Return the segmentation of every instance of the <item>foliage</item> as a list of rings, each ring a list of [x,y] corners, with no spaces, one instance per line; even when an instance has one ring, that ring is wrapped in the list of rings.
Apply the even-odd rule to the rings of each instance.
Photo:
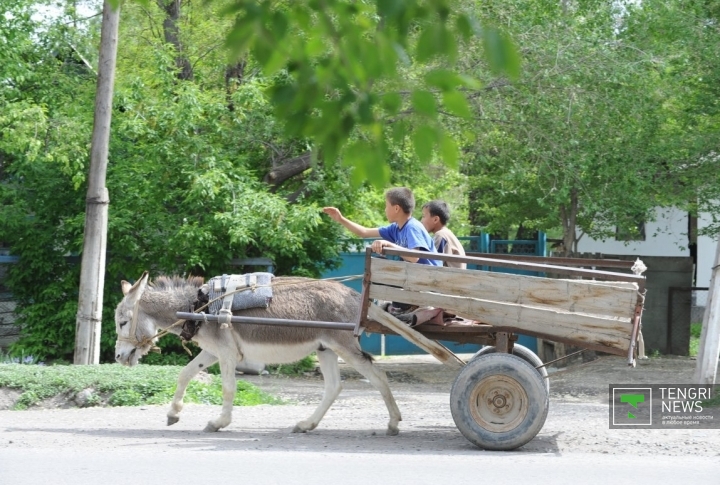
[[[698,140],[710,141],[709,131],[688,130],[684,85],[692,75],[688,49],[677,41],[679,31],[691,37],[700,20],[689,16],[675,17],[676,10],[664,2],[646,2],[622,9],[614,3],[587,1],[570,5],[556,2],[535,2],[532,7],[513,2],[478,3],[479,17],[504,24],[522,47],[525,66],[517,83],[509,84],[500,79],[483,78],[487,89],[474,98],[476,137],[466,169],[470,177],[473,222],[491,232],[501,232],[517,226],[533,229],[563,228],[565,252],[572,252],[583,233],[595,238],[614,236],[615,227],[631,233],[639,220],[649,220],[656,205],[676,205],[686,208],[696,195],[698,184],[718,178],[706,170],[690,169],[689,160],[701,160],[708,150]],[[483,67],[481,59],[469,48],[465,65]]]
[[[416,125],[412,133],[416,155],[427,162],[435,151],[452,167],[457,163],[457,147],[453,138],[436,119],[439,111],[438,100],[442,109],[465,117],[470,113],[462,88],[477,85],[476,81],[453,70],[459,47],[475,36],[483,41],[490,69],[516,75],[519,69],[519,59],[513,45],[501,31],[490,25],[480,28],[469,13],[450,0],[353,2],[342,0],[282,3],[250,0],[233,0],[223,4],[221,12],[231,17],[235,23],[227,33],[225,42],[235,59],[251,53],[266,77],[280,73],[285,80],[268,87],[276,118],[282,121],[287,136],[309,138],[315,155],[332,165],[341,154],[343,165],[353,167],[352,179],[356,187],[367,179],[380,189],[391,179],[386,161],[390,141],[382,125],[406,111],[414,115]],[[402,82],[402,67],[411,63],[428,68],[417,80],[417,86],[407,93]],[[405,132],[406,124],[397,124],[399,130]]]
[[[562,233],[569,252],[583,233],[604,238],[617,226],[629,230],[656,205],[677,205],[692,211],[719,211],[718,129],[718,2],[644,1],[640,3],[491,1],[273,2],[218,0],[211,2],[175,2],[177,17],[168,14],[168,2],[123,3],[107,183],[110,199],[101,360],[113,360],[113,310],[120,298],[119,280],[135,280],[142,272],[208,275],[256,270],[230,264],[236,258],[271,257],[277,274],[319,276],[336,265],[346,232],[320,214],[321,206],[337,206],[352,219],[371,227],[383,226],[383,183],[413,187],[419,208],[432,197],[448,199],[454,211],[450,227],[460,236],[484,230],[501,234],[517,228]],[[100,17],[82,19],[72,2],[53,19],[32,17],[33,9],[51,0],[0,0],[0,213],[0,240],[21,261],[10,269],[5,283],[15,295],[22,335],[12,354],[69,360],[73,353],[90,137],[92,125]],[[269,175],[312,153],[312,160],[277,184]],[[165,361],[185,358],[176,340],[163,342]],[[523,67],[505,35],[506,30],[521,51]],[[228,59],[226,44],[236,55]]]
[[[73,395],[85,389],[92,389],[96,405],[105,402],[112,406],[135,406],[147,404],[164,404],[170,402],[174,393],[178,374],[182,368],[175,366],[146,366],[124,367],[116,364],[95,366],[34,366],[14,364],[0,365],[0,387],[16,389],[22,391],[15,409],[25,409],[34,405],[43,400],[60,395]],[[194,380],[189,384],[185,397],[185,402],[218,405],[222,403],[222,386],[219,376],[212,376],[210,384]],[[244,381],[238,381],[234,405],[241,406],[264,404],[283,404],[280,399],[262,392],[255,386]]]
[[[3,242],[11,246],[13,254],[21,256],[21,262],[10,269],[5,284],[11,288],[18,305],[18,320],[27,339],[14,353],[45,357],[66,357],[73,349],[67,337],[73,335],[76,310],[78,270],[64,255],[76,253],[81,245],[83,200],[77,191],[86,171],[85,158],[92,119],[92,105],[74,102],[92,95],[95,79],[81,64],[71,47],[72,41],[63,34],[62,29],[48,29],[32,16],[34,3],[1,1],[0,38],[5,43],[0,50],[0,141],[0,230]],[[94,36],[89,32],[84,38],[92,43]]]
[[[111,196],[101,349],[103,361],[112,361],[114,340],[113,310],[120,298],[119,280],[134,280],[145,268],[157,273],[212,275],[228,272],[231,259],[260,256],[273,258],[276,273],[316,276],[336,264],[338,227],[321,219],[319,207],[349,200],[346,171],[334,174],[314,169],[308,177],[309,195],[294,203],[286,198],[297,186],[270,189],[261,180],[274,149],[290,155],[305,147],[292,140],[285,140],[271,118],[269,106],[262,93],[270,79],[248,76],[247,81],[228,93],[223,82],[224,64],[217,70],[218,56],[205,55],[194,62],[198,80],[178,85],[173,69],[173,50],[157,32],[147,43],[143,37],[163,20],[160,12],[128,7],[122,34],[129,40],[118,61],[113,132],[107,183]],[[2,55],[21,61],[0,66],[0,77],[9,81],[1,85],[0,185],[0,234],[20,263],[11,266],[5,283],[14,293],[22,339],[11,348],[14,355],[23,353],[51,359],[72,359],[78,298],[79,264],[84,222],[84,200],[95,77],[82,63],[69,70],[64,65],[74,59],[74,50],[58,63],[51,39],[68,40],[68,15],[45,26],[31,20],[29,5],[17,8],[17,22],[7,27],[16,42]],[[93,23],[72,32],[73,40],[84,31],[86,44],[96,38],[98,25]],[[201,32],[215,32],[217,25],[202,25],[186,29],[189,36],[206,41]],[[234,267],[230,271],[252,271],[256,268]],[[213,52],[201,43],[196,51]],[[40,42],[29,40],[35,34]]]

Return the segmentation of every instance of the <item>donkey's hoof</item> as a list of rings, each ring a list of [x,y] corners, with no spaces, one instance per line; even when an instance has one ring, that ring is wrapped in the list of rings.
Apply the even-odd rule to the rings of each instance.
[[[179,417],[175,416],[167,416],[167,426],[170,426],[178,422],[179,421]]]
[[[292,433],[306,433],[307,431],[307,429],[302,428],[298,425],[297,425],[293,428]]]
[[[389,436],[395,436],[399,434],[399,428],[394,426],[389,426],[386,432],[386,435]]]
[[[206,426],[203,431],[206,432],[216,432],[220,429],[218,427],[209,422]]]

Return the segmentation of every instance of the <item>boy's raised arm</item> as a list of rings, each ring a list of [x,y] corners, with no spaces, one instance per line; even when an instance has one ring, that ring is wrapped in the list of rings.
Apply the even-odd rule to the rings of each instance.
[[[380,237],[378,228],[367,228],[346,218],[341,214],[340,210],[334,207],[326,207],[322,209],[330,218],[339,223],[348,230],[359,237],[366,238]]]

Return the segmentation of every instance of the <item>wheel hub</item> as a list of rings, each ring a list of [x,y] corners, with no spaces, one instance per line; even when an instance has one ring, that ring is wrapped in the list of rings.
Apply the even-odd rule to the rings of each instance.
[[[521,424],[528,412],[528,399],[527,394],[519,382],[507,375],[495,375],[486,377],[479,381],[470,396],[470,409],[473,419],[481,426],[491,432],[507,432]]]

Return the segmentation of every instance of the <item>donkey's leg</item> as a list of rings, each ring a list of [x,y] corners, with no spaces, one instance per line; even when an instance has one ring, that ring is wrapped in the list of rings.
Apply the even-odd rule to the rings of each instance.
[[[381,393],[389,413],[390,417],[388,424],[387,435],[397,435],[399,432],[398,423],[402,420],[400,412],[390,388],[385,372],[373,365],[372,357],[364,352],[359,348],[344,348],[342,349],[335,349],[342,359],[369,380],[370,383]]]
[[[181,370],[178,380],[177,387],[170,409],[167,415],[167,426],[177,423],[179,419],[178,415],[183,407],[183,398],[189,383],[200,371],[212,365],[217,362],[217,358],[212,354],[203,349],[196,357]]]
[[[237,383],[235,375],[235,368],[237,361],[237,355],[233,354],[220,357],[219,365],[221,372],[223,396],[223,402],[221,415],[217,418],[208,422],[204,430],[207,432],[215,432],[229,425],[232,419],[233,404],[237,388]]]
[[[325,384],[323,397],[319,405],[314,412],[308,419],[298,422],[293,430],[294,433],[301,432],[305,432],[316,428],[319,423],[342,389],[337,354],[329,349],[317,350],[317,355]]]

